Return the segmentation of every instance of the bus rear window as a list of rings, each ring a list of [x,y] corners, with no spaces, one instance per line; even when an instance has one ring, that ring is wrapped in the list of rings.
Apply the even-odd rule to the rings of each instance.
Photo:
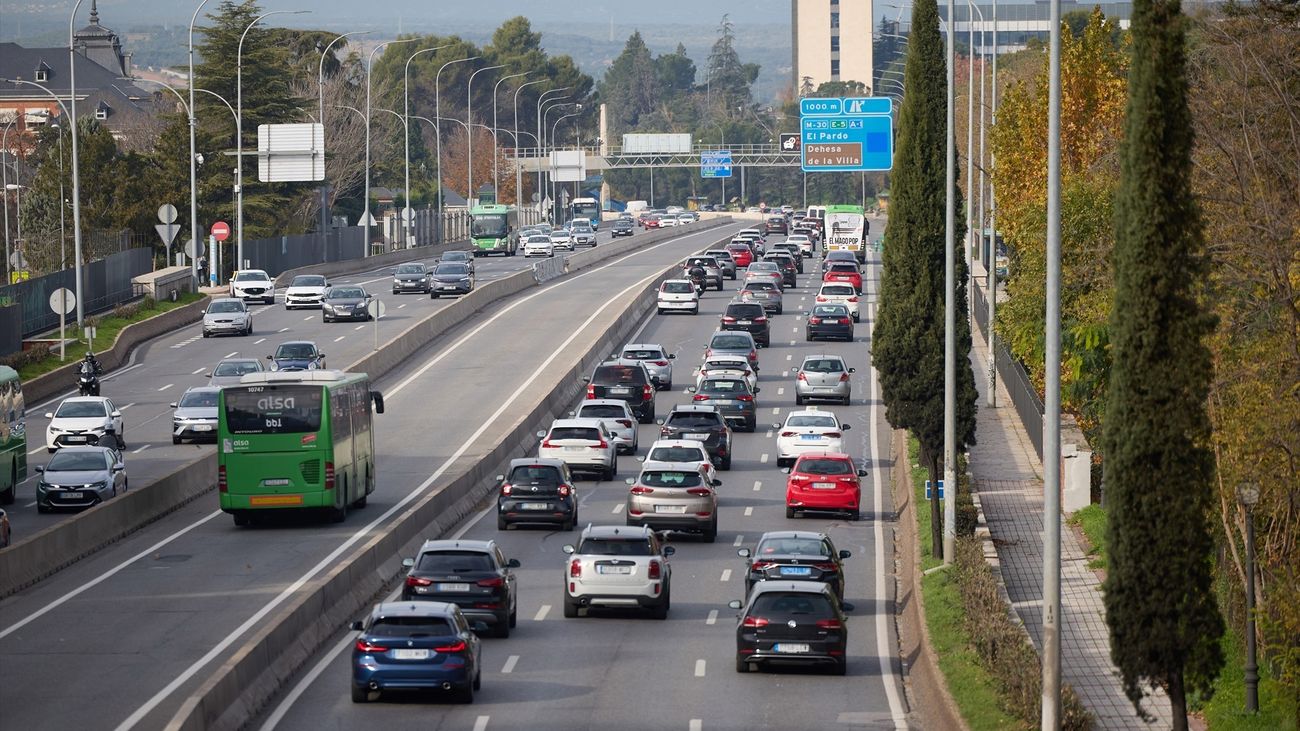
[[[273,386],[269,385],[224,389],[226,430],[231,434],[281,434],[315,432],[320,430],[322,415],[322,388],[318,386],[290,385]]]

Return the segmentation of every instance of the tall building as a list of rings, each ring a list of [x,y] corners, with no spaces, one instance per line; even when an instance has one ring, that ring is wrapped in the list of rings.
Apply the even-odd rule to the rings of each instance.
[[[796,97],[801,96],[801,90],[816,89],[821,83],[829,81],[858,81],[869,89],[873,79],[873,0],[791,0],[794,92]]]

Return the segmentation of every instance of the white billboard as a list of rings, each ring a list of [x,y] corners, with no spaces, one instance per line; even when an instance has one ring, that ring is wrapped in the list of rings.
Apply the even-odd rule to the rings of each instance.
[[[692,148],[691,134],[623,134],[623,154],[651,154],[655,153],[678,154],[690,153]]]
[[[551,154],[552,179],[557,182],[583,182],[587,176],[585,165],[585,153],[581,150],[555,150]]]
[[[262,182],[271,182],[321,181],[325,178],[323,125],[317,123],[296,123],[292,124],[264,124],[258,126],[258,177]]]

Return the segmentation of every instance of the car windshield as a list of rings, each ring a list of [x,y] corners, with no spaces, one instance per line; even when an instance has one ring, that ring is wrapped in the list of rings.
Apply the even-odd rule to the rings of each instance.
[[[765,260],[751,263],[748,268],[748,271],[753,272],[774,272],[778,271],[778,265],[774,262]]]
[[[247,373],[260,372],[260,364],[254,361],[239,361],[237,362],[221,362],[213,371],[213,376],[241,376]]]
[[[848,475],[853,473],[851,464],[845,460],[826,458],[803,458],[795,469],[796,472],[814,475]]]
[[[242,282],[253,281],[267,281],[269,278],[265,272],[259,271],[242,271],[235,274],[234,281]]]
[[[87,418],[102,417],[108,415],[103,401],[69,401],[61,404],[55,414],[55,418]]]
[[[838,423],[834,417],[829,415],[791,415],[786,423],[786,427],[825,427],[834,428],[838,427]]]
[[[416,638],[430,636],[452,635],[456,633],[446,619],[434,617],[404,616],[380,617],[375,619],[368,631],[371,635],[381,635],[385,637],[408,638]]]
[[[469,269],[466,264],[456,263],[450,263],[448,264],[439,264],[435,269],[433,273],[436,275],[468,275]]]
[[[753,344],[750,338],[738,335],[715,335],[712,339],[709,347],[716,350],[729,350],[750,349]]]
[[[820,294],[834,296],[850,296],[856,294],[852,286],[853,285],[837,285],[835,286],[826,286],[822,288]]]
[[[663,291],[669,293],[690,293],[695,291],[693,284],[685,281],[669,281],[664,283],[663,287]]]
[[[590,538],[583,541],[578,552],[582,554],[610,556],[647,556],[652,555],[650,542],[644,538]]]
[[[314,346],[308,343],[292,343],[279,345],[274,356],[278,359],[302,359],[315,357],[316,351]]]
[[[756,551],[757,555],[801,555],[827,557],[831,556],[830,550],[825,541],[820,538],[808,537],[783,537],[779,538],[767,538],[761,541]]]
[[[184,394],[178,404],[179,408],[216,408],[218,395],[217,391],[195,391]]]
[[[730,260],[731,258],[730,252],[724,251],[709,251],[708,254],[719,260]]]
[[[549,236],[544,234],[540,235],[536,235],[528,237],[527,243],[549,243]]]
[[[463,573],[487,571],[491,571],[495,569],[492,559],[488,554],[477,551],[441,551],[421,554],[414,570],[419,572],[440,573]]]
[[[653,448],[647,456],[647,461],[672,462],[701,462],[709,460],[702,447],[673,446],[675,447],[661,447]]]
[[[640,367],[624,365],[607,365],[597,367],[592,379],[592,383],[605,384],[644,384],[643,372]]]
[[[765,315],[761,305],[753,304],[755,305],[733,305],[729,306],[726,312],[727,316],[744,319],[761,317]]]
[[[396,271],[397,274],[422,274],[425,272],[425,268],[423,264],[405,264],[398,267]]]
[[[327,299],[357,299],[364,298],[366,295],[363,289],[355,287],[335,287],[330,289],[327,295]]]
[[[290,286],[295,287],[322,287],[326,286],[326,281],[325,277],[316,275],[300,275],[293,279]]]
[[[515,467],[510,473],[508,481],[513,484],[557,484],[561,482],[561,476],[558,468],[548,465],[528,465]]]
[[[466,261],[470,259],[470,255],[468,252],[460,251],[451,251],[442,253],[441,260],[444,261]]]
[[[745,289],[751,291],[758,291],[771,292],[777,290],[777,286],[774,282],[762,280],[751,280],[745,282]]]
[[[715,413],[684,412],[672,413],[665,422],[665,426],[680,428],[715,428],[721,425],[719,416]]]
[[[847,307],[840,305],[820,305],[815,307],[812,314],[824,316],[847,316],[848,312]]]
[[[46,467],[47,472],[54,471],[74,471],[97,470],[105,469],[108,465],[105,453],[98,451],[72,452],[61,450],[50,459]]]
[[[665,358],[661,349],[630,349],[624,351],[622,355],[623,359],[648,360],[655,360]]]
[[[643,485],[652,487],[683,488],[697,487],[702,485],[702,478],[698,472],[692,471],[648,470],[642,473],[639,482]]]
[[[838,358],[812,358],[804,361],[801,370],[810,372],[821,373],[837,373],[845,371],[843,362]]]
[[[822,594],[802,593],[769,592],[758,595],[749,611],[751,614],[772,617],[800,616],[812,619],[829,619],[834,617],[834,611],[828,599]]]
[[[551,430],[548,440],[573,440],[598,441],[601,439],[599,430],[593,427],[556,427]]]
[[[627,418],[627,414],[625,410],[626,406],[611,404],[596,404],[582,406],[578,413],[578,418]]]
[[[744,381],[736,380],[724,380],[706,379],[698,390],[702,392],[725,393],[748,393],[748,389],[747,385]]]
[[[207,311],[209,313],[224,313],[245,312],[246,308],[241,301],[216,301],[211,303]]]

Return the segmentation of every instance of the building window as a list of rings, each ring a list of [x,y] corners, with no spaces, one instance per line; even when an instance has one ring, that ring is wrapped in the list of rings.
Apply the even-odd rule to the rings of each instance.
[[[840,12],[830,12],[830,26],[832,29],[836,29],[840,27]]]
[[[35,73],[35,80],[38,82],[48,82],[48,72],[44,69],[38,69]]]
[[[838,52],[840,49],[840,37],[837,35],[832,35],[830,41],[830,50],[833,52]]]
[[[831,59],[831,80],[835,81],[839,80],[840,68],[840,61],[837,59]]]

